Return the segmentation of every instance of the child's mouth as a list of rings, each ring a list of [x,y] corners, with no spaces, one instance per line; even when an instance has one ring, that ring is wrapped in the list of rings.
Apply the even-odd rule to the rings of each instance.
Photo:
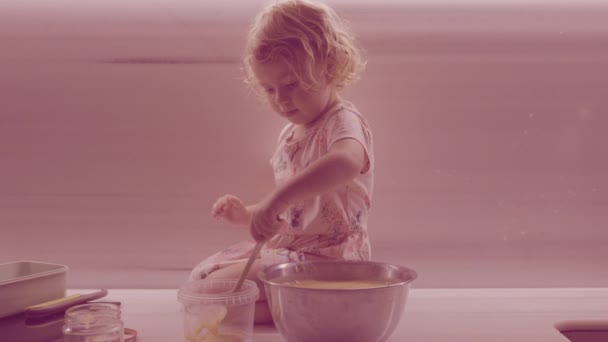
[[[283,114],[287,117],[292,116],[297,113],[298,110],[296,109],[293,110],[284,112]]]

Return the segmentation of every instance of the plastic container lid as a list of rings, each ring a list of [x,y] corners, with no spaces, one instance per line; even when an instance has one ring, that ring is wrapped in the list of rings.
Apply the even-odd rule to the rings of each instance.
[[[232,290],[237,283],[237,279],[201,279],[199,280],[190,280],[183,284],[178,291],[178,300],[182,303],[220,304],[223,305],[235,305],[248,304],[256,301],[259,296],[259,290],[255,282],[246,279],[238,292],[232,293]]]

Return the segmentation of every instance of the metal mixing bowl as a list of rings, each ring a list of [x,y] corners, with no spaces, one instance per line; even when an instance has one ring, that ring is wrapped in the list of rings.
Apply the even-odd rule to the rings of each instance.
[[[410,284],[417,276],[416,272],[405,267],[384,263],[361,261],[306,261],[298,263],[285,263],[273,265],[262,270],[258,275],[263,282],[275,324],[282,335],[290,342],[377,342],[386,341],[393,332],[399,321],[405,306]],[[295,280],[356,281],[372,281],[389,282],[392,284],[381,287],[360,289],[312,289],[291,286],[285,283]]]

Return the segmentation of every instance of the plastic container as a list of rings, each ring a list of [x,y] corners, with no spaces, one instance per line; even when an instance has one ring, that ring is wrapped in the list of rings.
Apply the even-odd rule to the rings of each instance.
[[[65,321],[63,327],[64,342],[87,342],[91,341],[102,342],[124,342],[124,324],[121,319],[121,313],[119,305],[108,303],[89,303],[75,306],[67,310],[65,314]]]
[[[25,308],[29,306],[64,297],[66,293],[66,274],[69,268],[65,265],[30,261],[17,261],[13,262],[0,264],[0,318],[9,316],[23,312]]]
[[[236,279],[204,279],[202,280],[191,280],[183,284],[178,291],[178,300],[182,305],[182,312],[184,332],[184,336],[188,342],[209,342],[213,341],[232,342],[252,342],[255,303],[259,296],[259,290],[255,282],[246,279],[239,291],[235,293],[231,292],[237,281]]]

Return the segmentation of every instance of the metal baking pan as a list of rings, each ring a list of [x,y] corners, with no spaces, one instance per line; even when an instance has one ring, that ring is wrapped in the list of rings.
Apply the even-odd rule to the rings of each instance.
[[[66,291],[66,275],[69,268],[65,265],[33,261],[17,261],[13,262],[5,263],[0,264],[0,318],[9,316],[23,312],[27,307],[60,298],[65,297]]]

